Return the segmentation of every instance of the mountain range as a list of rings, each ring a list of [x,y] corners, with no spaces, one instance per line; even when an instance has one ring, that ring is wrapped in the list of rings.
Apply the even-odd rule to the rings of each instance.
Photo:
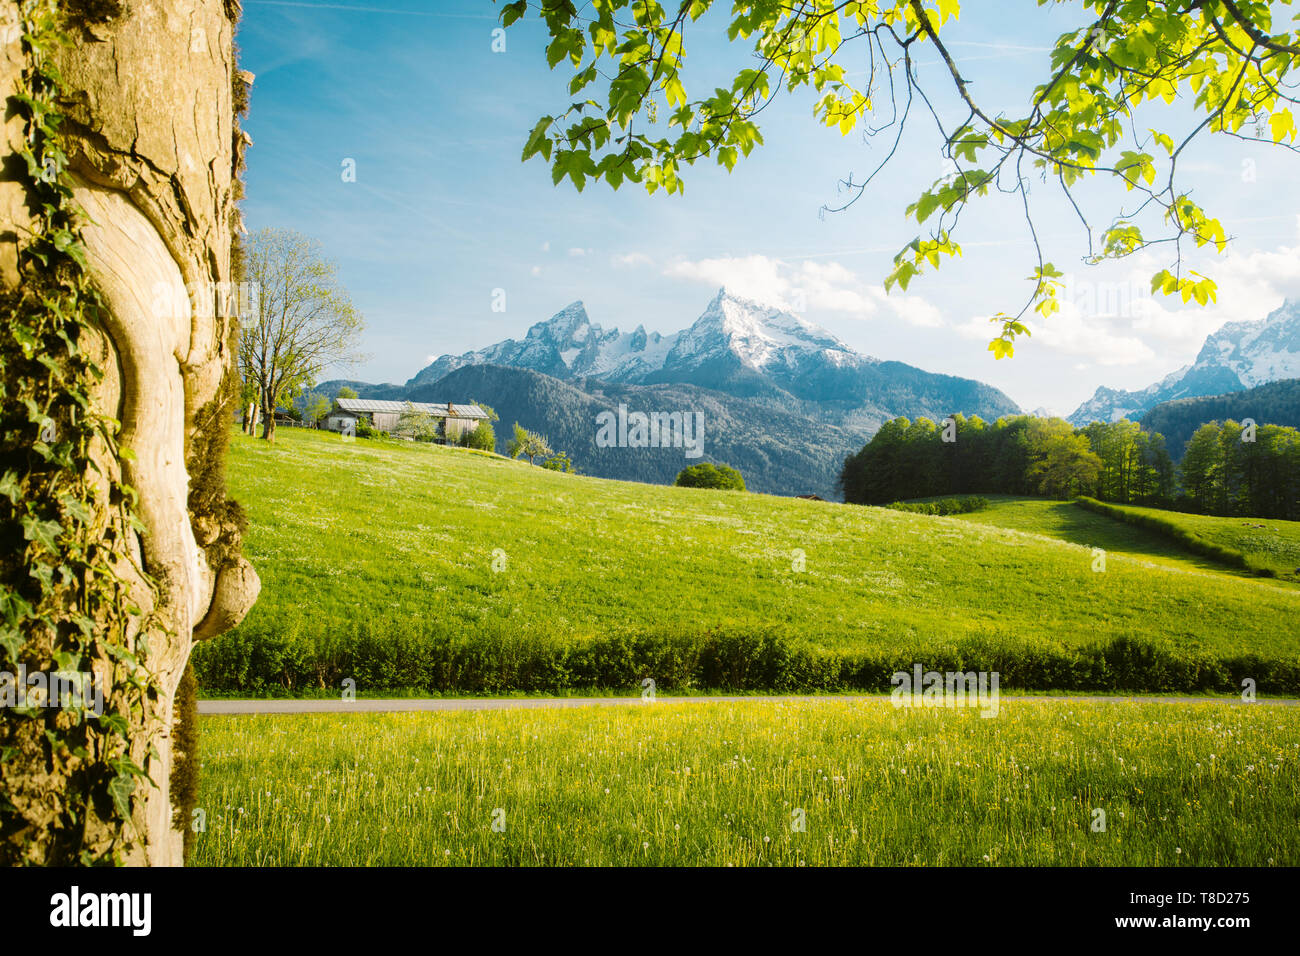
[[[498,445],[513,422],[548,436],[554,448],[566,451],[584,474],[657,482],[670,481],[686,463],[680,449],[597,448],[594,415],[621,405],[641,411],[701,411],[705,416],[704,459],[738,466],[752,490],[781,494],[814,493],[831,498],[844,457],[859,448],[883,422],[900,415],[938,420],[958,412],[991,420],[1020,410],[1003,392],[978,381],[928,372],[907,364],[862,355],[825,330],[788,311],[759,304],[721,289],[691,326],[674,333],[608,330],[593,322],[580,300],[530,328],[522,340],[510,339],[476,351],[439,357],[401,386],[338,381],[323,383],[317,389],[328,394],[347,383],[363,397],[418,401],[481,401],[493,406],[505,424]]]
[[[1174,400],[1219,395],[1249,389],[1266,383],[1300,376],[1300,302],[1288,301],[1265,318],[1254,321],[1229,322],[1207,337],[1194,363],[1183,367],[1142,390],[1130,391],[1101,387],[1068,418],[1075,426],[1084,426],[1093,421],[1111,422],[1123,418],[1139,419],[1158,405]]]
[[[689,328],[671,334],[647,333],[642,325],[628,334],[592,323],[581,300],[571,304],[550,319],[531,326],[523,340],[508,340],[478,351],[440,357],[405,384],[411,388],[437,381],[467,365],[496,365],[528,369],[571,382],[593,379],[611,385],[692,385],[798,412],[816,420],[870,433],[885,421],[897,416],[941,418],[956,411],[988,418],[1018,412],[1018,406],[999,390],[973,380],[927,372],[905,364],[861,355],[828,332],[789,312],[731,294],[722,288]]]

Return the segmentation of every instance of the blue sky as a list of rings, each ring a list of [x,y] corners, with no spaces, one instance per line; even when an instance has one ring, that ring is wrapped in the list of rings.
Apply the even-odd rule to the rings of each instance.
[[[813,93],[782,94],[759,118],[766,143],[729,173],[703,163],[687,170],[685,195],[648,195],[633,183],[616,192],[599,182],[579,194],[567,181],[553,187],[544,161],[519,162],[524,139],[538,118],[566,107],[568,71],[546,69],[544,27],[530,19],[509,28],[504,53],[491,50],[498,7],[488,0],[393,0],[317,3],[306,0],[244,0],[240,66],[254,73],[245,211],[248,228],[286,227],[319,239],[367,322],[365,363],[336,373],[369,381],[405,381],[438,354],[466,352],[514,336],[580,298],[599,325],[672,332],[694,322],[720,284],[757,299],[794,306],[862,353],[993,383],[1025,408],[1068,413],[1099,386],[1139,388],[1192,361],[1205,335],[1226,321],[1259,319],[1300,290],[1300,197],[1294,154],[1231,140],[1203,139],[1179,165],[1195,195],[1234,237],[1225,256],[1195,255],[1186,260],[1220,282],[1219,304],[1206,310],[1146,294],[1150,274],[1170,264],[1164,251],[1098,267],[1083,266],[1087,238],[1063,199],[1048,185],[1034,183],[1032,212],[1047,256],[1072,279],[1060,317],[1030,323],[1035,335],[998,363],[986,349],[992,313],[1019,310],[1035,260],[1017,201],[999,199],[968,211],[957,236],[964,258],[885,297],[881,284],[895,251],[918,232],[901,214],[943,172],[933,124],[913,123],[894,159],[859,202],[847,211],[819,217],[821,205],[839,202],[838,180],[874,169],[890,142],[826,129],[812,116]],[[976,95],[991,110],[1018,114],[1048,69],[1048,50],[1057,35],[1086,21],[1078,3],[1040,7],[1032,0],[969,0],[944,35]],[[708,15],[687,34],[687,90],[708,90],[748,63],[748,47],[725,42],[725,16]],[[933,54],[921,56],[921,78],[946,121],[960,114]],[[1147,126],[1186,131],[1194,120],[1178,106],[1151,112]],[[1108,220],[1113,192],[1091,194],[1094,223]],[[506,311],[491,310],[496,289],[505,290]],[[348,160],[355,162],[355,183],[341,175]]]

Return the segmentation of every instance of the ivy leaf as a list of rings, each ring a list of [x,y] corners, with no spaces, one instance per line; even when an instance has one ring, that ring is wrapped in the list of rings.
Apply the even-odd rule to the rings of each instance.
[[[119,773],[109,782],[108,789],[119,817],[125,820],[130,818],[130,800],[134,792],[135,786],[134,778],[130,772],[124,771]]]
[[[22,522],[25,540],[34,541],[51,552],[58,552],[57,539],[63,528],[58,521],[41,521],[29,516],[24,516]]]

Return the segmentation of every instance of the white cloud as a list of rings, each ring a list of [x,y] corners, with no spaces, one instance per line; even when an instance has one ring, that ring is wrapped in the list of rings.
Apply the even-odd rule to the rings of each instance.
[[[918,327],[941,327],[946,323],[937,308],[919,297],[899,294],[887,295],[881,286],[865,282],[854,272],[838,262],[822,262],[806,259],[796,265],[783,260],[757,254],[749,256],[712,258],[693,261],[679,260],[669,264],[663,271],[667,276],[698,281],[714,287],[724,286],[734,294],[798,313],[830,312],[865,319],[884,312]]]
[[[713,286],[724,286],[735,294],[779,307],[793,308],[796,304],[793,286],[783,273],[788,271],[782,262],[762,255],[752,255],[745,257],[730,257],[674,262],[664,269],[664,275],[698,281]]]
[[[1140,378],[1143,368],[1153,375],[1161,375],[1193,360],[1206,337],[1227,322],[1261,320],[1287,298],[1300,299],[1300,251],[1300,247],[1217,256],[1205,253],[1183,261],[1183,275],[1193,269],[1217,281],[1217,301],[1202,307],[1194,301],[1183,303],[1180,295],[1168,296],[1150,291],[1150,277],[1170,265],[1166,252],[1152,250],[1123,261],[1081,267],[1064,278],[1065,286],[1059,293],[1060,311],[1046,319],[1031,310],[1023,320],[1033,335],[1025,344],[1042,346],[1062,354],[1090,360],[1073,366],[1078,372],[1095,365],[1111,367],[1130,366]],[[986,341],[994,337],[999,327],[981,314],[953,327],[964,338]]]
[[[530,272],[532,276],[537,277],[542,274],[542,269],[539,265],[535,265],[531,267]]]
[[[1116,366],[1140,364],[1156,357],[1155,351],[1136,335],[1126,334],[1085,314],[1075,303],[1068,300],[1062,303],[1059,311],[1047,318],[1039,318],[1030,325],[1034,342],[1067,354],[1085,357],[1102,366]],[[996,324],[988,323],[988,329],[996,330]]]
[[[541,244],[540,248],[542,252],[549,252],[550,246],[550,241],[545,241]]]
[[[578,247],[573,247],[568,249],[568,255],[571,257],[582,257],[588,254],[591,250]]]
[[[616,255],[611,257],[611,262],[616,265],[630,266],[645,265],[653,265],[653,259],[649,256],[640,252],[633,252],[623,255]]]
[[[1149,291],[1151,276],[1170,265],[1167,255],[1151,251],[1123,263],[1083,269],[1068,278],[1062,305],[1063,319],[1059,323],[1034,317],[1029,323],[1032,330],[1043,329],[1042,341],[1069,352],[1086,352],[1081,329],[1085,324],[1095,337],[1093,353],[1116,347],[1127,349],[1124,355],[1097,360],[1105,364],[1131,364],[1165,356],[1170,369],[1192,360],[1205,338],[1227,322],[1259,320],[1281,305],[1286,298],[1300,299],[1300,246],[1222,256],[1202,255],[1183,263],[1184,276],[1194,269],[1217,283],[1217,300],[1204,306],[1182,300],[1180,295],[1167,296]]]
[[[887,297],[884,302],[900,318],[912,325],[925,328],[940,328],[948,324],[942,314],[935,306],[918,296],[907,296],[894,294]]]
[[[1124,334],[1112,327],[1113,323],[1085,313],[1076,302],[1067,297],[1061,301],[1059,311],[1044,319],[1035,312],[1022,320],[1029,328],[1031,334],[1028,340],[1017,340],[1024,344],[1041,345],[1067,355],[1081,356],[1100,366],[1117,366],[1138,364],[1153,359],[1156,353],[1137,336]],[[976,315],[954,328],[965,339],[989,342],[1001,332],[1001,326],[985,315]],[[1076,363],[1075,369],[1086,367],[1086,363]]]

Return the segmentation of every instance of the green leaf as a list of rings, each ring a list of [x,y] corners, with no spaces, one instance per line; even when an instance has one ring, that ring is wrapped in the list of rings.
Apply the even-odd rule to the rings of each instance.
[[[120,772],[108,783],[108,789],[113,801],[115,809],[119,817],[125,820],[130,818],[131,814],[130,801],[135,789],[135,781],[133,775],[129,772]]]
[[[503,26],[508,27],[515,22],[524,16],[527,6],[527,0],[516,0],[516,2],[507,3],[503,8],[501,17]]]
[[[1293,142],[1296,137],[1296,126],[1291,112],[1285,109],[1272,114],[1269,121],[1270,130],[1274,143],[1278,143],[1289,134]]]

